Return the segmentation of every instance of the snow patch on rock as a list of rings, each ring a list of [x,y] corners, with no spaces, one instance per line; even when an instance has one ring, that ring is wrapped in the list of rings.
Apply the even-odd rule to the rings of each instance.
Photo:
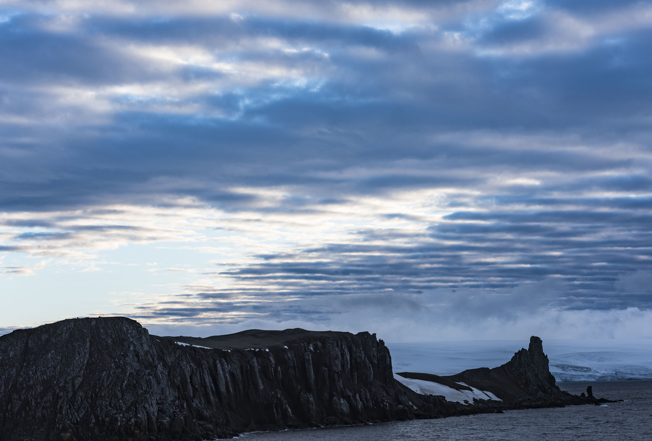
[[[175,342],[175,343],[181,346],[186,346],[199,348],[206,349],[214,349],[209,347],[203,346],[190,344],[182,342],[176,341]]]
[[[394,378],[402,384],[419,394],[430,395],[437,395],[444,396],[447,401],[453,401],[461,403],[465,401],[472,403],[474,398],[476,399],[502,401],[492,393],[474,388],[463,383],[458,384],[471,388],[473,391],[463,390],[457,390],[447,386],[434,382],[422,380],[404,378],[394,373]]]

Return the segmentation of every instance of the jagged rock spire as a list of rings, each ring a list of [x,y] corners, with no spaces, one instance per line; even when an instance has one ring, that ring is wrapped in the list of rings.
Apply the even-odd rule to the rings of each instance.
[[[536,336],[531,336],[528,351],[528,355],[537,372],[546,376],[549,374],[549,361],[548,357],[544,354],[542,340]]]

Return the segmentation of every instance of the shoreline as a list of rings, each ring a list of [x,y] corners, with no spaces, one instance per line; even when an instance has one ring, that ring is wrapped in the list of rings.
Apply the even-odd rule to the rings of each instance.
[[[544,421],[552,415],[559,416],[591,413],[595,415],[601,415],[597,409],[607,409],[628,414],[626,407],[634,405],[629,398],[619,402],[611,404],[606,408],[592,405],[578,406],[568,406],[564,408],[522,409],[508,410],[487,420],[484,414],[462,415],[452,417],[402,421],[395,421],[370,424],[329,426],[304,429],[292,429],[281,431],[263,431],[243,433],[234,439],[270,441],[282,440],[281,434],[285,434],[290,440],[304,441],[304,436],[315,431],[321,431],[320,436],[307,438],[311,440],[333,441],[341,439],[357,439],[352,436],[368,434],[369,440],[373,439],[375,434],[385,434],[393,428],[397,428],[396,432],[403,434],[409,427],[420,426],[432,422],[432,426],[441,427],[442,420],[451,421],[445,426],[463,426],[467,428],[471,425],[467,422],[477,421],[473,427],[478,426],[487,427],[486,423],[490,421],[496,421],[496,427],[491,426],[487,430],[496,430],[505,423],[504,417],[508,415],[512,419],[533,419],[539,422]],[[607,385],[633,385],[647,383],[652,384],[652,380],[636,380],[632,381],[610,381],[600,383]],[[615,392],[598,390],[596,393],[609,395]],[[561,437],[558,439],[570,440],[573,435],[569,434],[565,437]],[[578,386],[580,382],[567,382],[562,385],[573,384]],[[514,437],[502,437],[501,439],[525,439]],[[473,417],[472,419],[462,420],[458,417]],[[369,430],[359,431],[364,427],[368,426]],[[331,436],[327,435],[330,430],[334,432]],[[423,440],[432,439],[424,436]],[[637,439],[626,437],[622,439]],[[221,441],[227,438],[217,438]],[[416,441],[423,441],[420,437]],[[591,383],[586,381],[585,386]],[[461,420],[463,424],[457,422]],[[367,441],[366,437],[362,440]]]
[[[395,380],[390,352],[382,340],[370,333],[314,332],[298,329],[280,331],[250,330],[235,334],[203,338],[154,336],[133,319],[117,318],[70,319],[28,330],[15,331],[0,338],[0,385],[10,399],[0,405],[0,441],[31,439],[38,441],[80,441],[122,439],[170,441],[227,438],[247,432],[357,425],[394,421],[435,419],[530,408],[546,408],[605,403],[609,400],[573,395],[559,390],[549,370],[541,339],[532,335],[528,349],[522,348],[506,363],[494,369],[476,368],[434,381],[454,382],[460,388],[488,391],[503,401],[471,399],[461,403],[447,401],[444,396],[418,393]]]

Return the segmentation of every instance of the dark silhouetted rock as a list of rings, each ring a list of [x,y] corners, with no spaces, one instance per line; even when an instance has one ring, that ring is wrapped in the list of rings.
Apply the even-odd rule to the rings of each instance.
[[[0,338],[0,441],[32,440],[37,441],[201,440],[232,436],[247,431],[439,417],[501,411],[511,408],[582,404],[587,402],[567,394],[557,401],[522,403],[475,402],[468,405],[446,402],[443,398],[417,394],[393,379],[389,349],[370,333],[312,332],[297,329],[282,331],[251,331],[206,339],[160,337],[152,336],[135,321],[124,318],[88,318],[67,320],[32,329],[15,331]],[[480,382],[503,385],[505,397],[556,396],[560,393],[547,369],[548,361],[542,351],[540,340],[533,338],[528,351],[521,351],[507,364],[495,370],[479,370],[482,376],[466,370],[459,377],[475,387]],[[516,379],[515,386],[505,387],[504,378]],[[202,348],[176,343],[183,341],[207,347]]]
[[[311,333],[303,330],[273,331],[250,331],[232,336],[229,349],[207,349],[179,345],[169,338],[152,336],[135,321],[124,318],[90,318],[67,320],[32,329],[15,331],[0,338],[0,440],[121,440],[126,439],[195,440],[234,435],[244,431],[415,418],[416,407],[393,377],[389,349],[374,336],[365,332],[356,335],[336,332]],[[260,345],[246,346],[257,338]],[[419,396],[412,396],[421,406]]]
[[[529,348],[518,351],[508,363],[494,369],[484,368],[467,370],[459,374],[447,377],[443,377],[456,382],[462,382],[476,388],[494,393],[499,398],[506,402],[515,402],[527,399],[530,400],[538,398],[545,399],[564,397],[564,393],[557,387],[555,377],[549,372],[549,361],[543,350],[542,342],[540,338],[533,336],[530,340]]]
[[[460,391],[472,389],[468,386],[493,393],[497,397],[503,401],[499,404],[495,401],[475,400],[475,406],[507,410],[512,409],[546,407],[558,407],[577,404],[599,404],[611,401],[593,397],[591,385],[587,390],[588,397],[583,394],[576,396],[560,390],[553,375],[549,372],[549,361],[543,350],[542,340],[533,335],[530,340],[529,348],[516,352],[510,361],[503,365],[493,369],[485,368],[471,369],[452,376],[441,376],[418,373],[397,373],[401,377],[434,382]]]

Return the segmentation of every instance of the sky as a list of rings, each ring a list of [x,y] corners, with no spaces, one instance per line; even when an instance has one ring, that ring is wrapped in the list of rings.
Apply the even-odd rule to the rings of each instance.
[[[652,336],[652,3],[627,0],[376,0],[163,1],[0,0],[0,333],[72,317],[120,315],[132,317],[157,334],[213,335],[251,328],[371,331],[390,342],[526,338],[632,339]]]

